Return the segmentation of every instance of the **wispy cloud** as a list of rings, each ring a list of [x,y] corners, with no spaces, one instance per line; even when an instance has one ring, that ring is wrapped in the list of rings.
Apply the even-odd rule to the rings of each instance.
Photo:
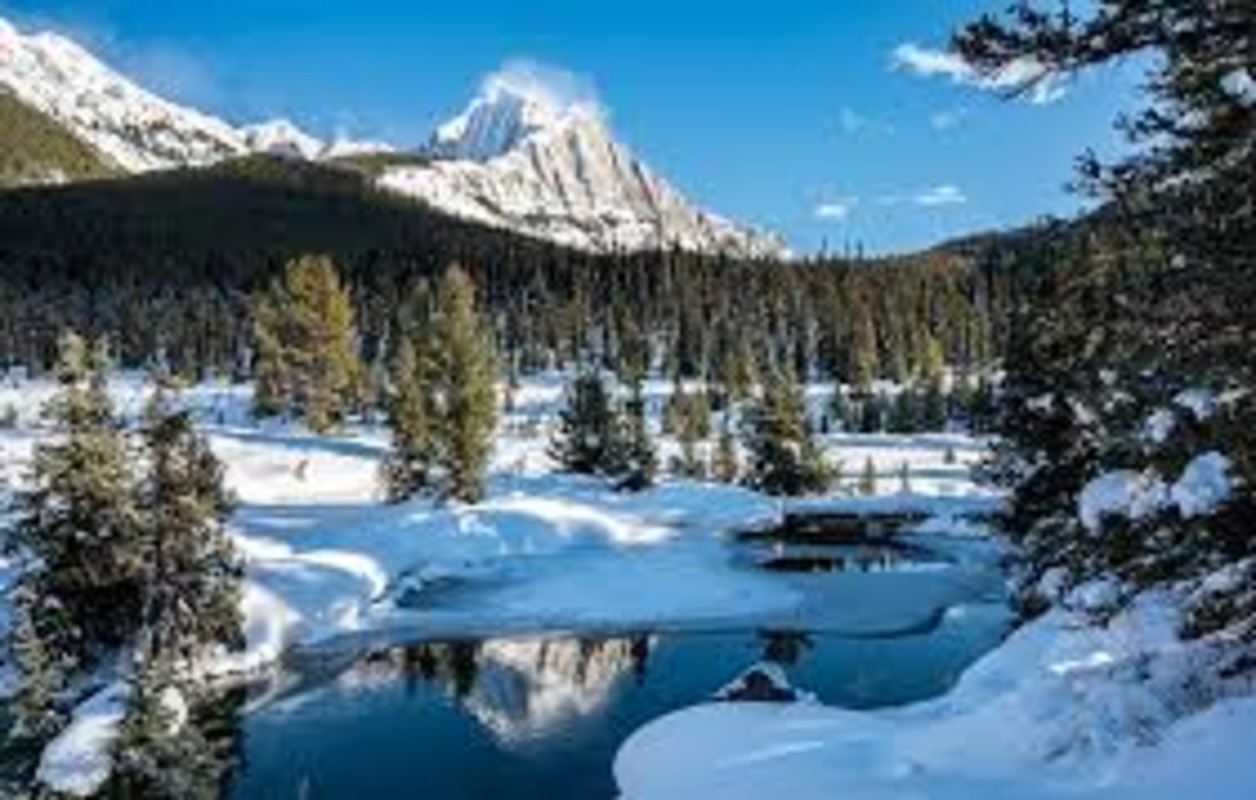
[[[912,197],[912,202],[919,206],[932,207],[958,205],[967,203],[967,197],[956,185],[944,184],[928,188]]]
[[[571,109],[577,107],[603,115],[607,112],[599,97],[594,82],[586,76],[530,58],[516,58],[508,61],[497,71],[485,78],[482,89],[486,94],[501,89],[522,97],[533,99],[544,105],[558,109]]]
[[[940,184],[925,188],[915,193],[882,195],[874,201],[877,206],[890,208],[898,206],[911,205],[928,208],[935,208],[960,205],[967,203],[967,197],[960,188],[952,184]]]
[[[1067,93],[1062,79],[1040,62],[1027,58],[1015,60],[993,75],[982,75],[954,52],[928,48],[909,42],[898,45],[892,53],[892,64],[895,69],[904,70],[923,77],[945,77],[957,84],[995,92],[1023,92],[1029,102],[1036,105],[1045,105],[1061,99]]]
[[[962,108],[955,108],[951,109],[942,109],[931,114],[929,118],[929,124],[932,129],[939,132],[943,132],[952,130],[960,126],[963,122],[967,114],[966,110]]]
[[[819,204],[813,209],[813,217],[817,220],[831,222],[839,222],[847,220],[857,204],[857,199],[852,197],[845,197],[826,201]]]
[[[867,116],[852,107],[847,106],[840,109],[838,117],[838,126],[844,134],[850,137],[857,137],[872,134],[886,134],[893,133],[893,127],[887,123]]]

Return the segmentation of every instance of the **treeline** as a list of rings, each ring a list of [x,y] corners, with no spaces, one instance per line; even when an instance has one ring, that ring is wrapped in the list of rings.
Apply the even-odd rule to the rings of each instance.
[[[356,350],[378,372],[403,316],[406,299],[430,289],[449,264],[458,263],[471,278],[485,306],[504,369],[520,374],[593,355],[618,373],[641,359],[656,373],[711,377],[723,370],[791,366],[800,377],[836,377],[856,385],[881,377],[903,381],[921,372],[932,353],[940,351],[948,365],[976,369],[994,359],[1007,335],[1000,319],[1011,289],[997,259],[943,250],[902,259],[747,262],[675,252],[594,256],[452,219],[410,201],[377,192],[352,168],[255,158],[209,170],[170,173],[105,183],[0,192],[0,363],[43,371],[54,361],[57,336],[67,328],[110,337],[123,366],[159,365],[188,376],[252,374],[250,296],[270,284],[289,260],[306,253],[325,253],[334,260],[350,295],[357,324]]]

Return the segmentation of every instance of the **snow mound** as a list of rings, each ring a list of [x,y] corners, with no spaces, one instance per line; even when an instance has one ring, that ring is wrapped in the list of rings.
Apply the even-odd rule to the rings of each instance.
[[[817,705],[736,703],[698,706],[658,719],[634,733],[620,749],[613,769],[623,797],[633,800],[691,797],[756,798],[779,796],[814,799],[840,797],[949,800],[981,798],[1151,798],[1176,800],[1197,794],[1186,787],[1207,785],[1210,800],[1244,800],[1256,795],[1256,769],[1241,742],[1251,745],[1241,726],[1256,721],[1256,701],[1227,699],[1206,681],[1216,657],[1211,646],[1181,644],[1175,633],[1178,616],[1169,597],[1147,595],[1103,627],[1093,627],[1078,617],[1058,609],[1027,625],[966,672],[952,692],[938,700],[898,710],[855,712]]]
[[[126,712],[131,693],[129,685],[115,682],[92,695],[75,708],[70,724],[46,746],[41,756],[36,774],[36,782],[50,790],[73,797],[88,797],[96,793],[109,777],[113,766],[111,750]]]

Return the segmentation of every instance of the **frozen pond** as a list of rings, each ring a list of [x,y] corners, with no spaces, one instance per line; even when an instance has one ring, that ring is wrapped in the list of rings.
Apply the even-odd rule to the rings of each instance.
[[[943,693],[972,661],[998,643],[1008,623],[992,579],[917,550],[849,547],[778,551],[766,546],[739,553],[749,569],[760,569],[811,593],[811,601],[789,619],[723,629],[564,634],[424,642],[336,656],[308,655],[266,686],[257,687],[237,730],[238,766],[232,774],[231,798],[465,798],[469,797],[604,798],[615,796],[610,767],[616,749],[634,729],[666,713],[704,700],[747,667],[763,659],[781,664],[793,683],[816,694],[824,703],[851,708],[874,708],[922,700]],[[921,607],[902,624],[878,625],[904,616],[904,595]],[[950,610],[936,614],[940,598]]]

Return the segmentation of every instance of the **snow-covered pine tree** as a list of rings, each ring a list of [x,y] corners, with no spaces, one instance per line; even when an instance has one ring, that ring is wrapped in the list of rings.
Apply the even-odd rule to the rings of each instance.
[[[13,615],[9,641],[9,649],[21,680],[16,692],[9,702],[9,710],[15,721],[10,735],[19,739],[40,742],[55,734],[64,722],[64,717],[57,704],[59,694],[64,690],[68,672],[74,668],[75,660],[67,651],[65,620],[54,600],[40,597],[38,590],[38,572],[29,572],[10,593]]]
[[[1013,531],[1020,527],[1034,571],[1060,567],[1068,585],[1098,577],[1117,580],[1130,594],[1149,584],[1200,580],[1204,625],[1188,619],[1187,632],[1196,634],[1228,627],[1249,638],[1256,630],[1256,541],[1250,535],[1250,520],[1256,517],[1256,482],[1252,430],[1256,428],[1256,323],[1251,312],[1256,296],[1251,243],[1256,240],[1256,210],[1251,201],[1256,162],[1256,70],[1251,47],[1256,8],[1251,2],[1184,3],[1173,0],[1101,0],[1079,12],[1064,3],[1052,10],[1021,0],[1006,17],[985,16],[956,35],[953,45],[979,75],[996,75],[1016,64],[1042,64],[1038,80],[1046,81],[1135,54],[1150,55],[1147,106],[1121,123],[1135,151],[1115,166],[1084,158],[1081,184],[1110,205],[1098,224],[1108,249],[1065,268],[1072,291],[1052,308],[1038,304],[1018,347],[1009,354],[1000,427],[1005,442],[1004,477],[1013,489]],[[1103,470],[1138,476],[1149,504],[1136,515],[1092,514],[1084,526],[1075,518],[1085,482]],[[1215,468],[1208,504],[1200,504],[1180,485],[1199,457]],[[1212,409],[1182,408],[1182,396],[1215,398]],[[1042,384],[1044,363],[1051,381]]]
[[[223,466],[211,451],[208,442],[195,431],[189,412],[173,409],[163,389],[159,388],[148,406],[143,434],[146,472],[139,486],[137,507],[143,526],[146,569],[140,645],[148,660],[169,660],[184,664],[214,645],[233,647],[243,644],[239,605],[242,569],[224,525],[234,505],[223,484]]]
[[[102,796],[159,800],[214,800],[221,796],[223,777],[229,762],[206,737],[192,718],[188,702],[189,686],[177,679],[175,669],[164,659],[142,661],[138,666],[126,714],[120,727],[118,739],[114,746],[114,768]]]
[[[51,440],[37,445],[27,487],[17,499],[18,518],[13,531],[13,547],[40,567],[28,576],[35,636],[56,635],[44,641],[51,659],[91,659],[129,641],[139,628],[143,605],[146,556],[143,531],[134,501],[135,478],[131,468],[132,458],[107,392],[106,375],[110,361],[104,341],[90,345],[73,332],[62,336],[56,374],[58,390],[43,411],[52,428]],[[55,614],[59,621],[49,625],[48,614]]]

